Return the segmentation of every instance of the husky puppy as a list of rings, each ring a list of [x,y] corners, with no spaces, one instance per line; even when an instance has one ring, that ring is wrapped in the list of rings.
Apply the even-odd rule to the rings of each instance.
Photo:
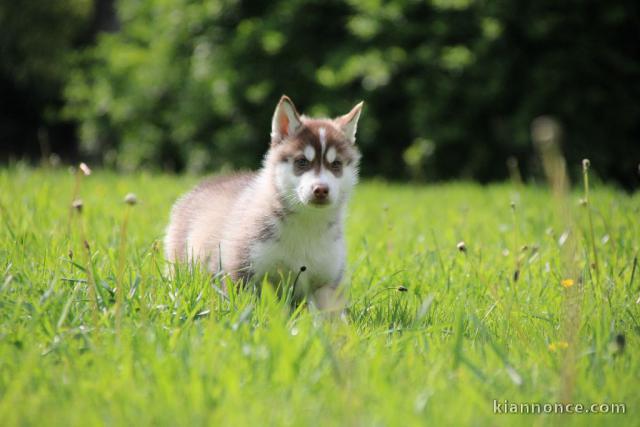
[[[296,278],[294,299],[305,297],[320,309],[334,309],[340,306],[339,286],[345,267],[344,222],[347,202],[357,181],[360,155],[355,143],[356,130],[363,103],[358,103],[348,114],[332,119],[315,119],[299,115],[292,101],[286,96],[282,96],[273,115],[270,146],[259,171],[212,178],[203,182],[176,202],[173,208],[165,239],[165,255],[169,262],[201,262],[212,274],[222,271],[235,280],[262,279],[266,276],[271,283]]]

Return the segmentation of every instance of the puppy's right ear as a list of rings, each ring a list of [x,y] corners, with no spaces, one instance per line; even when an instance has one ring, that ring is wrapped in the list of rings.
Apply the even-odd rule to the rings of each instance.
[[[285,95],[283,95],[280,100],[273,115],[272,122],[271,139],[272,143],[277,143],[294,134],[300,127],[302,125],[300,117],[292,101]]]

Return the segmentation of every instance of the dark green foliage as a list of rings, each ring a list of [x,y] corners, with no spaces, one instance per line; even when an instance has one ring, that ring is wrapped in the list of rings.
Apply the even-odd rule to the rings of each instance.
[[[62,90],[68,74],[74,47],[79,44],[88,29],[92,6],[91,0],[21,1],[2,0],[0,6],[0,156],[48,153],[52,149],[58,150],[64,148],[59,146],[49,147],[49,137],[73,139],[73,129],[60,122],[59,112],[63,105]]]
[[[433,0],[429,1],[284,0],[275,2],[162,0],[140,0],[119,2],[120,32],[99,37],[97,44],[78,63],[66,91],[68,117],[78,121],[83,151],[121,168],[132,169],[140,165],[190,171],[257,166],[268,144],[270,116],[280,95],[286,93],[308,114],[341,115],[362,98],[366,102],[359,135],[364,156],[363,173],[394,178],[442,179],[471,178],[484,181],[506,177],[506,158],[516,156],[526,177],[538,173],[529,133],[532,119],[547,113],[563,123],[565,152],[570,165],[577,165],[584,156],[592,159],[595,170],[628,186],[637,185],[637,164],[640,159],[640,42],[638,3],[633,1],[594,2]]]

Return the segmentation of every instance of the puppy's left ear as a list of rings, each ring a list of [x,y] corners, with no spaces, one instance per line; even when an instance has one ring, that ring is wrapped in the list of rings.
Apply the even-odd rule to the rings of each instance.
[[[364,103],[361,100],[348,114],[338,117],[336,120],[339,126],[349,141],[355,144],[355,138],[357,130],[357,126],[358,122],[362,109]]]

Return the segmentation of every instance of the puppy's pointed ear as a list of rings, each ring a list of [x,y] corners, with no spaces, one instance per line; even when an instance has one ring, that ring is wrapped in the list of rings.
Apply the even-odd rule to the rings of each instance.
[[[283,94],[277,106],[272,119],[271,139],[273,144],[281,141],[289,136],[293,135],[300,127],[302,125],[300,117],[291,99],[284,95]]]
[[[348,114],[338,117],[336,120],[339,126],[349,141],[355,144],[355,138],[357,130],[357,126],[358,122],[363,106],[363,102],[359,102]]]

